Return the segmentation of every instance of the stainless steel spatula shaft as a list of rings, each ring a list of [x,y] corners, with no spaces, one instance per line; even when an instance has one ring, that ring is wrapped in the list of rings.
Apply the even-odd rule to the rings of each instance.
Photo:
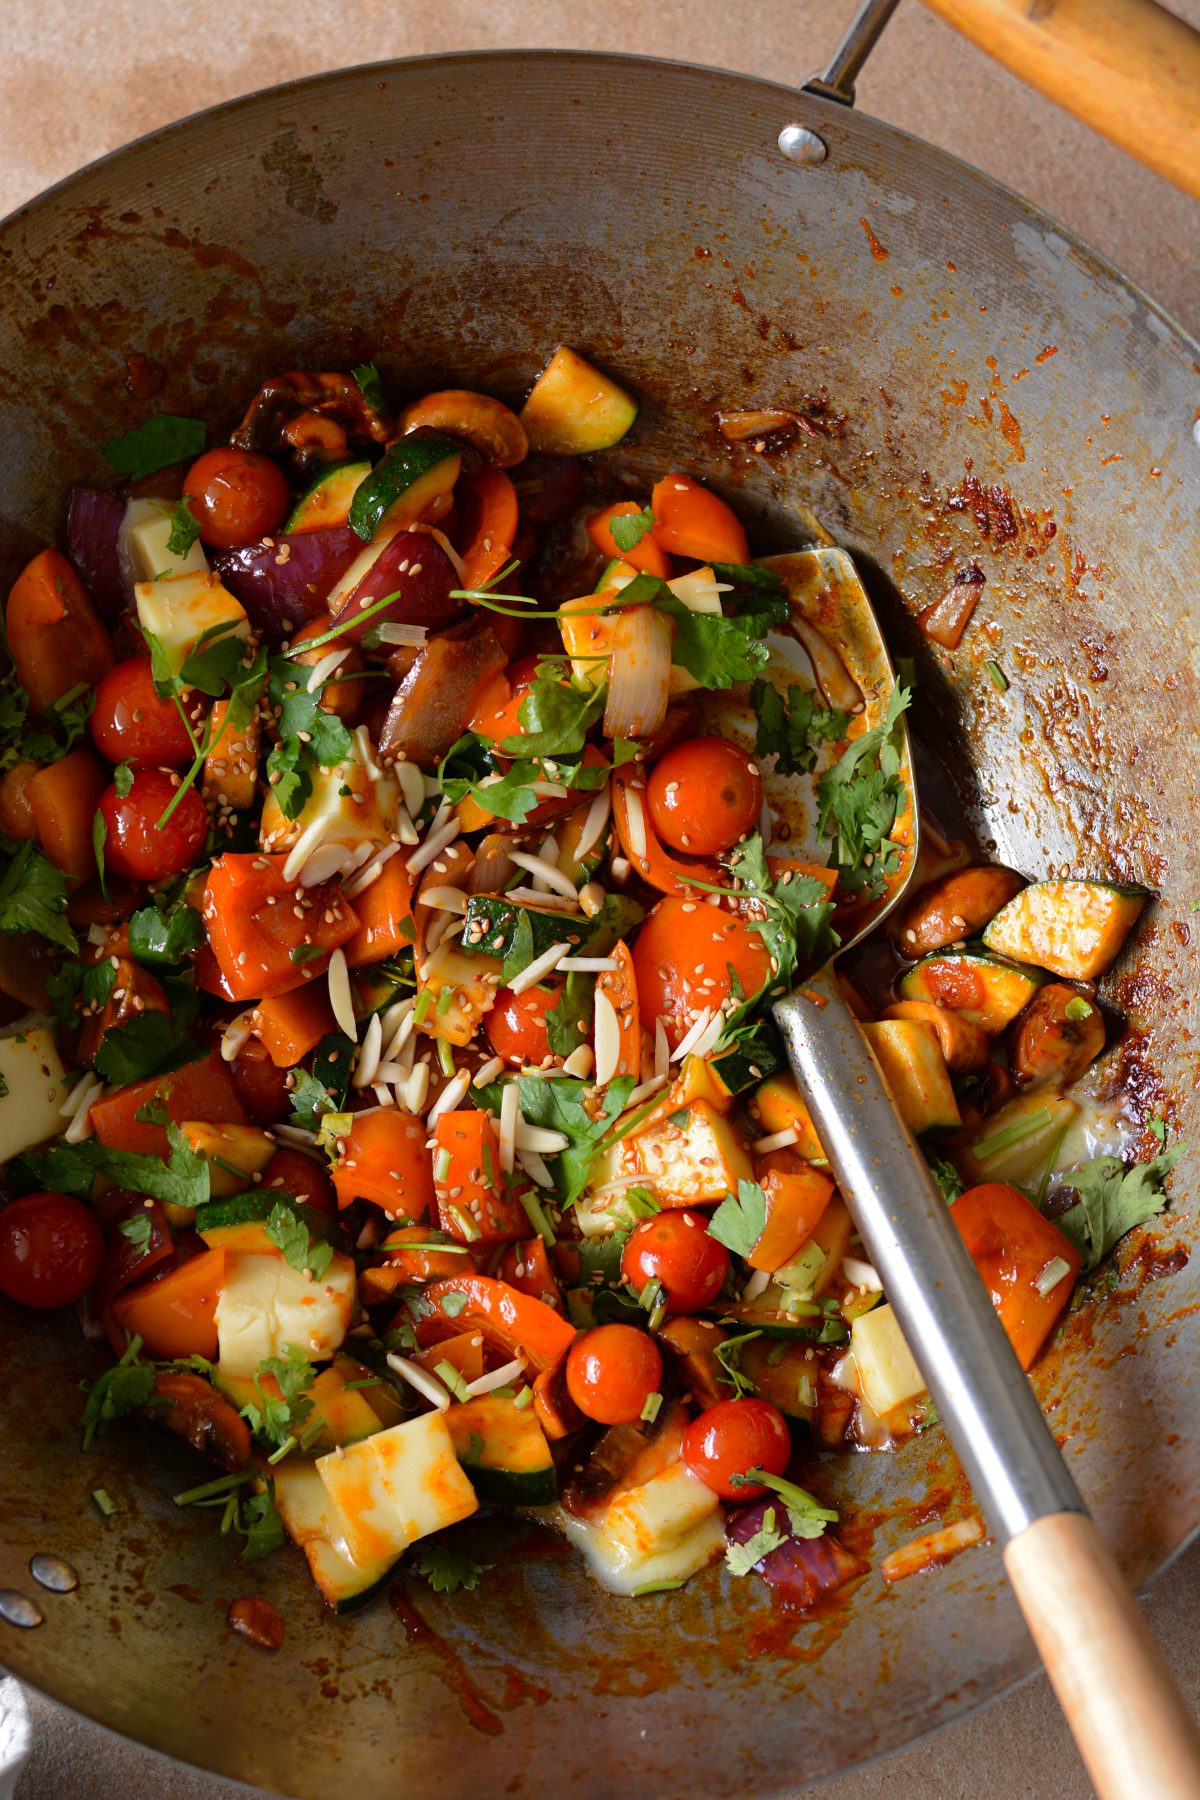
[[[878,1275],[991,1528],[1002,1544],[1046,1514],[1083,1510],[1082,1502],[993,1306],[917,1144],[897,1113],[860,1027],[842,999],[832,965],[825,966],[804,987],[775,1006],[775,1015],[818,1136]]]

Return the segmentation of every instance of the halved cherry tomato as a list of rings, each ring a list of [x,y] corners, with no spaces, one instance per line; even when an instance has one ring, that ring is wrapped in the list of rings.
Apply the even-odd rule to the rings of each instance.
[[[546,1014],[557,1007],[565,984],[563,978],[550,976],[541,984],[518,993],[507,987],[497,990],[495,1004],[484,1018],[484,1030],[493,1051],[513,1067],[538,1066],[549,1054]]]
[[[660,549],[704,563],[744,564],[749,561],[749,547],[744,530],[736,515],[723,500],[687,475],[669,472],[655,484],[652,492],[651,507],[655,520],[653,535]]]
[[[264,1190],[277,1189],[328,1217],[334,1217],[337,1211],[337,1203],[332,1183],[321,1165],[298,1150],[282,1149],[275,1154],[263,1173],[262,1186]]]
[[[586,1417],[606,1425],[631,1424],[638,1422],[651,1395],[658,1391],[662,1377],[662,1358],[658,1347],[648,1334],[626,1324],[607,1324],[585,1332],[573,1344],[566,1359],[566,1383],[570,1397]]]
[[[252,1036],[241,1048],[230,1066],[233,1079],[252,1123],[263,1127],[285,1121],[292,1109],[292,1096],[289,1084],[290,1074],[300,1057],[293,1058],[285,1067],[277,1066],[265,1044]]]
[[[0,1212],[0,1292],[29,1308],[48,1309],[70,1304],[81,1298],[98,1276],[104,1253],[103,1233],[93,1213],[79,1200],[51,1190],[18,1197]]]
[[[715,861],[678,855],[667,848],[659,837],[647,809],[645,776],[641,764],[627,763],[614,772],[612,794],[613,821],[623,853],[646,883],[664,893],[692,899],[698,895],[694,880],[717,886],[723,885],[724,871]]]
[[[98,683],[88,725],[96,746],[110,762],[177,766],[189,763],[195,751],[175,701],[160,699],[153,683],[151,658],[146,655],[128,658],[109,670]]]
[[[645,796],[655,829],[666,844],[694,855],[713,855],[728,850],[756,826],[762,806],[762,778],[757,764],[747,753],[726,740],[714,737],[691,738],[669,749],[650,772]]]
[[[609,559],[621,559],[637,570],[666,580],[670,574],[670,567],[662,547],[648,531],[628,550],[620,548],[612,534],[613,519],[639,514],[642,510],[634,501],[616,503],[591,516],[587,523],[587,532],[592,541]]]
[[[707,1219],[697,1212],[669,1210],[642,1221],[631,1233],[622,1251],[621,1277],[640,1294],[651,1281],[660,1281],[667,1315],[691,1314],[709,1306],[720,1292],[729,1269],[729,1256],[725,1247],[707,1233]]]
[[[752,1396],[720,1401],[693,1421],[684,1436],[683,1457],[690,1471],[722,1498],[731,1501],[753,1499],[768,1491],[759,1483],[734,1480],[758,1468],[767,1473],[781,1476],[787,1468],[791,1447],[790,1433],[782,1413],[770,1403]]]
[[[99,799],[99,811],[105,826],[104,854],[106,867],[119,876],[153,883],[183,872],[194,862],[208,837],[209,821],[205,805],[194,787],[186,791],[166,824],[160,830],[158,822],[177,794],[179,778],[159,768],[136,770],[127,795],[119,795],[115,786],[110,786]]]
[[[720,1007],[732,992],[731,967],[746,998],[755,995],[771,976],[770,959],[760,933],[739,917],[705,903],[666,897],[652,910],[639,931],[632,952],[642,1015],[648,1019],[662,1018],[669,1042],[676,1046],[704,1007]]]
[[[227,446],[208,451],[191,466],[184,481],[184,495],[197,522],[202,543],[220,550],[237,549],[251,544],[279,528],[288,509],[289,497],[286,480],[277,465],[265,456]]]

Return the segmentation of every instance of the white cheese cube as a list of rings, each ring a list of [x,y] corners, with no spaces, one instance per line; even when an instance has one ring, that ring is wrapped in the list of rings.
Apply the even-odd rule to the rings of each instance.
[[[716,1494],[683,1464],[677,1462],[640,1486],[624,1490],[612,1502],[604,1515],[603,1528],[614,1541],[643,1557],[673,1548],[720,1508]]]
[[[135,584],[135,594],[139,623],[161,642],[173,673],[177,673],[202,636],[223,625],[233,635],[248,641],[251,629],[245,611],[215,575],[206,572],[177,574]]]
[[[441,1412],[434,1412],[409,1420],[318,1459],[317,1468],[342,1525],[345,1544],[356,1562],[370,1562],[400,1553],[419,1538],[468,1517],[479,1508],[475,1492],[458,1461],[454,1444]]]
[[[884,1302],[854,1320],[851,1335],[851,1349],[863,1397],[876,1414],[885,1414],[924,1391],[925,1382],[902,1334],[893,1309]]]
[[[0,1163],[6,1162],[61,1132],[67,1122],[59,1113],[68,1095],[63,1066],[56,1048],[53,1033],[48,1027],[30,1026],[0,1038]]]
[[[353,1259],[336,1252],[325,1275],[318,1281],[287,1264],[280,1254],[231,1254],[225,1283],[215,1309],[221,1371],[232,1376],[252,1376],[266,1358],[285,1356],[290,1346],[310,1360],[327,1360],[341,1344],[349,1327],[357,1292]]]
[[[167,548],[172,529],[171,504],[153,499],[135,498],[128,501],[120,530],[120,548],[123,562],[132,570],[135,581],[152,581],[162,574],[205,573],[209,566],[198,538],[182,557]]]

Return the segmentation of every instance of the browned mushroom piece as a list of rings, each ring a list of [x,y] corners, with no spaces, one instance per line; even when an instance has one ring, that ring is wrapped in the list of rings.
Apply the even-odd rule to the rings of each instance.
[[[227,1612],[227,1622],[232,1629],[257,1647],[275,1651],[281,1647],[285,1634],[283,1621],[273,1604],[258,1596],[247,1596],[234,1599]]]
[[[1010,1053],[1011,1069],[1018,1086],[1026,1089],[1047,1085],[1066,1086],[1079,1077],[1104,1049],[1107,1031],[1101,1011],[1095,1002],[1067,983],[1050,983],[1040,989],[1017,1021]]]
[[[489,677],[505,666],[506,658],[501,642],[490,625],[475,618],[440,634],[425,644],[394,696],[379,742],[380,755],[388,762],[402,756],[424,769],[434,769],[465,730],[480,693]]]
[[[1024,879],[1014,871],[997,866],[973,866],[948,875],[925,886],[907,906],[899,919],[898,935],[903,955],[915,958],[976,935],[1025,884]]]
[[[657,1334],[659,1341],[667,1345],[676,1365],[681,1386],[699,1408],[705,1409],[731,1397],[733,1392],[731,1380],[718,1361],[716,1351],[728,1334],[711,1321],[684,1315],[667,1322]]]
[[[347,373],[315,373],[300,371],[274,377],[260,388],[230,442],[242,449],[267,452],[290,451],[299,469],[343,459],[350,444],[384,443],[391,434],[391,422],[370,405],[357,381]]]
[[[154,1389],[156,1403],[147,1408],[148,1413],[182,1438],[207,1459],[229,1470],[241,1470],[249,1462],[252,1445],[250,1429],[235,1408],[216,1391],[210,1383],[197,1374],[164,1371],[156,1375]]]
[[[943,1056],[952,1074],[974,1073],[984,1068],[990,1057],[989,1039],[982,1029],[950,1008],[926,1001],[902,1000],[886,1008],[882,1016],[887,1019],[910,1019],[930,1024],[938,1037]]]

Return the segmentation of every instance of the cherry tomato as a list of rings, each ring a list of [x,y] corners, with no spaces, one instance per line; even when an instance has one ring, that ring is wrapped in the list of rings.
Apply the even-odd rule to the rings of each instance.
[[[695,1313],[710,1304],[722,1289],[729,1266],[728,1250],[708,1234],[706,1217],[691,1211],[667,1210],[647,1219],[633,1229],[624,1247],[621,1264],[622,1278],[640,1293],[650,1281],[657,1279],[661,1284],[668,1315]]]
[[[18,1198],[0,1212],[0,1292],[26,1306],[45,1309],[71,1304],[82,1296],[98,1277],[104,1254],[104,1236],[94,1214],[80,1201],[58,1192],[44,1191]]]
[[[190,763],[194,751],[179,710],[172,700],[160,700],[153,683],[149,655],[132,657],[116,665],[98,682],[89,723],[92,738],[103,755],[114,765],[125,760],[134,764],[179,765]]]
[[[104,852],[106,869],[127,879],[155,882],[184,871],[193,863],[208,837],[209,819],[203,802],[194,788],[187,790],[162,830],[157,822],[178,791],[178,778],[158,768],[137,770],[127,794],[122,798],[111,785],[100,798],[99,811],[106,829]]]
[[[762,807],[762,779],[757,765],[748,754],[721,737],[691,738],[669,749],[652,769],[646,787],[652,823],[660,838],[672,848],[707,857],[728,850],[755,827]]]
[[[279,528],[289,507],[287,482],[277,465],[266,457],[229,446],[205,452],[190,468],[184,482],[184,494],[198,523],[201,542],[216,549],[237,549],[251,544]]]
[[[761,1399],[745,1397],[720,1401],[691,1422],[684,1437],[683,1456],[688,1469],[722,1498],[729,1501],[753,1499],[768,1491],[759,1483],[734,1484],[733,1478],[756,1468],[780,1476],[786,1471],[792,1445],[784,1415],[773,1405]]]
[[[337,1203],[332,1184],[323,1168],[309,1157],[297,1150],[281,1149],[274,1156],[264,1172],[261,1186],[263,1190],[277,1189],[328,1217],[336,1217]]]
[[[264,1045],[257,1038],[250,1038],[240,1050],[232,1065],[233,1079],[250,1121],[255,1125],[266,1126],[286,1120],[292,1109],[291,1072],[274,1064]]]
[[[492,1050],[512,1066],[538,1066],[549,1054],[546,1014],[557,1007],[564,985],[561,978],[548,977],[545,982],[519,993],[507,987],[498,990],[493,1008],[485,1015],[484,1029]]]
[[[668,896],[658,903],[641,926],[632,950],[641,1014],[646,1019],[662,1018],[670,1045],[676,1046],[704,1007],[719,1007],[731,994],[730,967],[734,970],[744,995],[751,998],[770,978],[770,961],[760,933],[740,917],[702,902]]]
[[[571,1345],[566,1364],[566,1381],[570,1397],[585,1416],[604,1425],[637,1423],[650,1396],[659,1390],[662,1374],[662,1359],[658,1347],[648,1334],[626,1324],[606,1324],[585,1332]]]

